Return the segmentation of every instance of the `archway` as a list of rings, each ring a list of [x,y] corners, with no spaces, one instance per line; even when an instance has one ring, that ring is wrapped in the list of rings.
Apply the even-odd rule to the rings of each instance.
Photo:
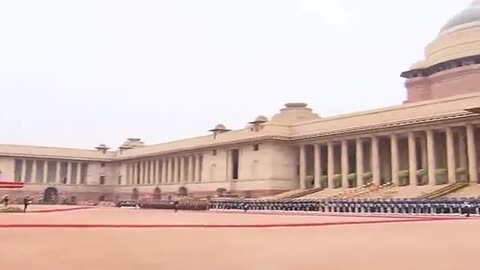
[[[139,193],[137,189],[135,187],[132,192],[132,200],[138,200],[139,198]]]
[[[184,187],[180,187],[178,191],[178,196],[187,196],[188,194],[188,192],[186,188]]]
[[[153,199],[160,200],[161,198],[161,191],[159,187],[156,187],[154,190],[153,195]]]
[[[53,187],[48,187],[44,192],[43,201],[47,203],[57,203],[58,201],[58,191],[57,189]]]
[[[105,200],[105,195],[103,195],[99,197],[98,200],[100,202],[106,201]]]
[[[216,192],[217,197],[223,197],[227,191],[225,188],[218,188],[217,187]]]

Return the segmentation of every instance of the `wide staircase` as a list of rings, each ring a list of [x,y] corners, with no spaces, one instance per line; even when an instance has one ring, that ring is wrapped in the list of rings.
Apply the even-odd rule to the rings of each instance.
[[[300,189],[292,190],[288,191],[268,197],[268,199],[276,200],[287,199],[292,199],[299,198],[312,194],[316,193],[322,190],[322,188],[314,188],[310,189]]]
[[[456,183],[448,185],[440,189],[434,191],[430,193],[425,194],[419,197],[421,199],[434,199],[442,197],[454,192],[458,191],[468,186],[468,183],[464,182],[456,182]]]
[[[395,186],[392,182],[388,182],[379,186],[374,186],[367,190],[353,197],[349,197],[352,198],[377,198],[382,197],[382,193],[383,194],[395,187]]]
[[[371,190],[376,188],[376,186],[371,183],[369,183],[360,187],[352,189],[347,190],[341,193],[337,194],[333,196],[328,197],[328,199],[340,199],[353,198],[365,193],[370,192]]]

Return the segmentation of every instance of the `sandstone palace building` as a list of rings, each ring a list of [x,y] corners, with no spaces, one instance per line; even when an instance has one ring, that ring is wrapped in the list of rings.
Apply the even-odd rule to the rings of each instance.
[[[8,191],[14,196],[26,193],[49,200],[72,196],[80,200],[114,200],[134,198],[162,198],[166,196],[206,197],[221,193],[243,196],[260,197],[295,190],[312,190],[320,194],[335,194],[366,185],[375,186],[389,186],[407,189],[431,189],[460,182],[477,185],[479,180],[480,115],[480,0],[475,2],[451,19],[441,30],[436,38],[425,48],[425,56],[400,75],[406,79],[407,98],[401,105],[350,114],[324,118],[315,113],[305,103],[289,103],[272,117],[260,116],[252,120],[245,129],[231,130],[220,124],[211,129],[209,135],[154,145],[145,144],[139,139],[131,138],[116,149],[101,145],[91,150],[13,145],[0,145],[0,178],[4,181],[23,182],[23,190]]]

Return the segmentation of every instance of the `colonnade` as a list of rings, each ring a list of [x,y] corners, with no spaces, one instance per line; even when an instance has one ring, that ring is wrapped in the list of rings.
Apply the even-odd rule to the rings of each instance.
[[[450,184],[460,181],[467,181],[478,183],[478,170],[475,128],[472,124],[463,126],[447,126],[440,128],[421,130],[415,130],[385,134],[375,134],[353,138],[337,139],[300,145],[299,154],[299,188],[344,188],[358,187],[368,183],[379,185],[391,182],[396,185],[427,185]]]
[[[16,182],[52,184],[86,184],[87,173],[88,169],[88,163],[84,162],[78,162],[58,160],[46,160],[18,159],[14,159],[14,181]]]
[[[126,184],[130,185],[134,184],[139,185],[150,185],[196,182],[200,182],[202,179],[202,170],[203,156],[199,154],[194,155],[178,156],[163,158],[143,160],[136,160],[127,163],[126,172]]]

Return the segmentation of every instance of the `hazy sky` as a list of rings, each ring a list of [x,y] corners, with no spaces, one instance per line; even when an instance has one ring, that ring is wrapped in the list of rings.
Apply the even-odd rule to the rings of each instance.
[[[321,117],[398,104],[405,99],[405,91],[399,74],[422,57],[424,47],[437,35],[440,28],[453,14],[467,6],[471,0],[408,0],[396,1],[374,0],[84,0],[2,0],[0,4],[0,144],[32,144],[91,148],[102,142],[116,148],[127,137],[141,137],[149,144],[207,134],[207,130],[220,122],[231,128],[242,128],[259,114],[271,117],[287,102],[297,101],[307,102]]]

